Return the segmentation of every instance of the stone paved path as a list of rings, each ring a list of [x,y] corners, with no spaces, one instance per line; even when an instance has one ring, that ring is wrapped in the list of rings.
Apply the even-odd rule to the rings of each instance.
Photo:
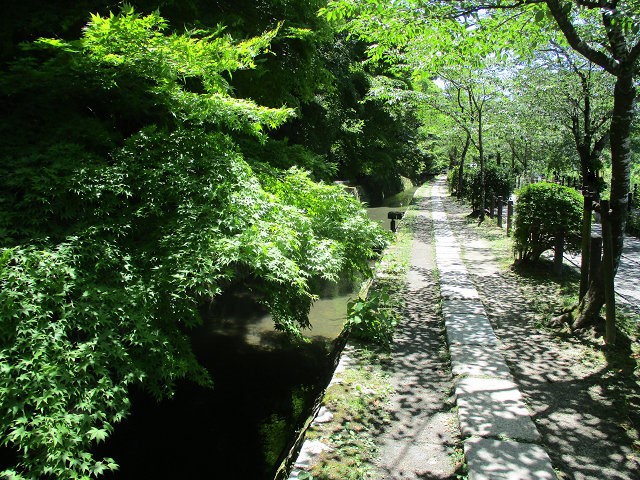
[[[500,270],[485,243],[466,226],[462,210],[447,198],[442,179],[433,186],[431,196],[422,200],[415,225],[416,233],[412,250],[405,316],[395,335],[391,368],[394,393],[389,406],[390,420],[377,439],[376,480],[424,479],[451,480],[457,479],[454,461],[463,449],[469,469],[468,480],[541,480],[561,478],[569,480],[638,479],[638,464],[631,445],[633,437],[623,429],[626,414],[612,402],[607,392],[619,388],[615,375],[590,362],[587,348],[573,343],[558,343],[549,332],[539,331],[532,320],[530,309],[511,272]],[[306,442],[297,466],[303,470],[325,448],[315,442]],[[503,287],[510,293],[486,304],[481,302]],[[298,478],[299,470],[295,470],[290,478]]]
[[[460,247],[449,225],[442,201],[444,194],[444,182],[440,179],[436,184],[432,195],[437,267],[439,272],[443,314],[449,342],[453,372],[457,374],[456,381],[456,395],[461,431],[465,439],[464,448],[469,470],[469,480],[538,480],[556,478],[547,453],[536,443],[540,436],[500,351],[500,344],[494,333],[476,289],[462,261]]]
[[[437,309],[438,292],[434,275],[434,258],[431,214],[432,198],[424,198],[419,207],[407,281],[406,303],[403,322],[399,325],[394,335],[392,363],[392,382],[395,391],[391,399],[391,424],[378,440],[380,446],[378,463],[380,478],[386,480],[455,479],[455,465],[451,456],[455,445],[459,443],[459,432],[457,419],[451,397],[453,382],[450,366],[446,353],[447,349],[445,334]]]

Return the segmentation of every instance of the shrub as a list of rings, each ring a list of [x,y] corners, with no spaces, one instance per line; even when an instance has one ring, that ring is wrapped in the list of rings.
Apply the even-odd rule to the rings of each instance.
[[[498,196],[502,196],[506,201],[513,192],[515,187],[515,178],[512,172],[506,168],[495,164],[490,164],[485,167],[485,201],[488,203],[484,206],[487,207],[490,201],[492,195]],[[478,205],[481,196],[482,182],[479,168],[467,168],[464,173],[464,197],[471,201],[474,206]]]
[[[626,233],[633,236],[640,238],[640,213],[637,211],[630,212],[627,220],[626,229]]]
[[[447,175],[447,182],[449,189],[452,194],[457,191],[459,174],[459,166],[456,166],[448,170]]]
[[[581,227],[582,209],[583,200],[580,194],[572,188],[566,187],[551,183],[543,182],[528,185],[518,191],[515,212],[514,235],[517,250],[521,259],[528,261],[538,261],[541,254],[545,251],[554,247],[558,234],[563,235],[565,247],[569,250],[577,250],[579,246],[579,232]]]
[[[390,302],[390,295],[386,292],[374,292],[366,299],[358,299],[349,303],[348,308],[348,320],[347,327],[353,337],[364,340],[384,346],[389,346],[392,340],[393,333],[397,324],[398,316]]]

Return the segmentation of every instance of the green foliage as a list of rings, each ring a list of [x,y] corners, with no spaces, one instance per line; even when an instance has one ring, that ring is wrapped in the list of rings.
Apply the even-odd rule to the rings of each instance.
[[[453,192],[457,190],[458,186],[459,170],[459,166],[457,166],[457,167],[449,169],[447,172],[447,184],[450,192]]]
[[[514,190],[516,185],[515,177],[512,171],[507,167],[490,163],[485,168],[485,189],[487,198],[490,199],[492,195],[501,196],[505,201],[510,197]]]
[[[640,214],[637,210],[633,210],[635,211],[630,212],[627,219],[626,229],[626,233],[635,237],[640,238]]]
[[[284,417],[273,414],[267,420],[263,422],[260,428],[260,432],[263,439],[263,449],[265,458],[265,462],[269,470],[275,466],[282,452],[287,445],[288,439],[290,432],[290,427]]]
[[[0,167],[0,443],[18,452],[17,464],[1,474],[13,478],[91,478],[117,468],[115,460],[94,458],[91,447],[106,438],[129,411],[128,386],[139,383],[158,398],[172,396],[178,379],[186,378],[206,386],[213,383],[190,349],[189,329],[200,323],[199,306],[223,294],[228,285],[240,283],[269,308],[278,327],[296,336],[306,324],[316,278],[334,279],[369,272],[369,261],[387,240],[375,223],[369,221],[361,205],[339,186],[314,183],[303,169],[262,168],[259,176],[246,161],[231,136],[241,134],[266,139],[266,130],[283,124],[292,114],[291,110],[267,108],[233,96],[227,79],[231,71],[253,67],[255,57],[268,46],[275,32],[238,43],[218,30],[194,30],[184,34],[168,33],[167,22],[156,14],[141,16],[131,12],[104,18],[94,15],[79,41],[42,40],[29,44],[0,80],[0,105],[7,116],[0,126],[0,153],[5,160]]]
[[[390,345],[395,328],[397,324],[398,318],[397,314],[389,304],[390,297],[388,293],[383,293],[374,292],[366,299],[360,299],[350,302],[348,306],[348,316],[347,327],[353,337],[365,340],[385,346]]]
[[[328,181],[336,177],[338,165],[328,160],[326,156],[314,152],[300,144],[291,144],[286,140],[281,141],[270,139],[263,143],[257,142],[253,139],[245,139],[240,144],[243,155],[254,170],[274,174],[278,169],[285,170],[296,167],[309,171],[314,179]]]
[[[571,250],[578,250],[582,215],[582,196],[572,188],[562,186],[552,183],[542,182],[528,185],[518,191],[515,212],[514,234],[515,244],[521,259],[528,261],[538,261],[543,252],[554,247],[558,235],[563,235],[565,247]]]
[[[358,480],[371,478],[375,471],[374,464],[377,453],[376,439],[380,437],[383,426],[388,420],[388,412],[385,406],[393,390],[390,381],[388,368],[389,356],[378,349],[368,349],[361,345],[350,348],[349,355],[353,361],[344,370],[337,374],[338,380],[327,388],[323,402],[333,415],[332,421],[327,423],[313,424],[307,434],[307,438],[316,439],[331,448],[311,468],[312,478],[327,480]]]
[[[513,174],[507,167],[501,166],[492,163],[485,166],[485,170],[484,175],[486,208],[490,201],[492,195],[498,196],[502,196],[505,201],[508,199],[515,189],[515,178]],[[479,203],[482,189],[482,179],[479,167],[472,168],[467,167],[464,172],[464,197],[475,203]],[[452,177],[457,180],[457,174]]]

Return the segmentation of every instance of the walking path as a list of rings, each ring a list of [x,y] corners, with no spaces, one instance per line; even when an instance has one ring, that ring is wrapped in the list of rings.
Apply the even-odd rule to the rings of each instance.
[[[443,182],[439,181],[434,188],[433,218],[436,242],[436,258],[442,298],[442,307],[450,350],[452,369],[456,379],[456,393],[459,418],[470,479],[494,480],[509,479],[517,480],[556,479],[549,457],[541,447],[535,444],[540,437],[500,351],[500,347],[477,291],[462,261],[460,248],[448,224],[441,198],[444,194]]]
[[[631,236],[624,236],[623,252],[615,279],[615,289],[617,296],[617,301],[626,305],[636,312],[640,312],[640,284],[640,240]],[[575,255],[565,253],[565,259],[575,268],[579,271],[581,263],[581,256],[579,253]],[[598,224],[592,224],[592,234],[601,235],[601,226]]]
[[[637,479],[640,472],[633,444],[636,436],[626,423],[633,408],[619,403],[619,392],[627,387],[622,378],[609,371],[588,347],[576,342],[559,342],[552,333],[536,329],[534,316],[513,272],[499,269],[485,242],[465,223],[463,210],[448,198],[441,178],[433,185],[431,197],[423,198],[418,207],[408,280],[405,315],[395,334],[390,367],[393,390],[390,404],[380,409],[381,425],[375,433],[378,450],[374,474],[348,478],[452,480],[461,476],[455,465],[463,452],[469,469],[468,480],[544,480],[548,479],[597,480],[604,478],[622,480]],[[305,478],[304,472],[332,449],[315,439],[306,441],[290,479]],[[356,364],[349,345],[332,382],[345,382],[344,369],[368,369],[367,363]],[[324,409],[315,422],[331,422],[331,415]],[[347,427],[338,424],[328,430],[341,433]]]

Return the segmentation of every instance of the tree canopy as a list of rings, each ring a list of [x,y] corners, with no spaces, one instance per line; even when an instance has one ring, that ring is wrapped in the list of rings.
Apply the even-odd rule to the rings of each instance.
[[[235,287],[245,289],[269,310],[278,329],[300,337],[319,281],[370,274],[369,263],[389,239],[366,215],[361,203],[334,180],[345,180],[364,187],[372,203],[399,190],[403,176],[417,182],[445,167],[480,166],[472,188],[484,213],[486,188],[485,170],[510,188],[513,174],[555,173],[580,175],[585,185],[602,190],[597,175],[608,168],[616,263],[620,258],[632,171],[637,171],[638,126],[633,124],[640,66],[640,3],[636,0],[409,0],[137,1],[111,13],[112,2],[89,0],[61,6],[35,0],[8,5],[0,31],[0,159],[0,442],[16,459],[2,474],[10,478],[92,478],[117,468],[117,459],[95,457],[93,447],[108,436],[129,411],[128,387],[138,383],[158,398],[172,396],[179,378],[210,386],[215,381],[195,359],[188,333],[201,322],[201,308]],[[602,306],[602,287],[596,280],[581,307],[583,318],[596,316]]]
[[[120,14],[92,15],[79,40],[39,39],[24,45],[25,54],[10,64],[2,80],[4,121],[2,127],[0,284],[2,396],[0,416],[2,444],[17,449],[18,462],[3,474],[13,478],[34,478],[49,474],[59,478],[89,478],[117,467],[115,460],[94,458],[90,446],[105,439],[129,410],[128,385],[141,383],[158,398],[172,395],[176,380],[184,377],[208,386],[212,381],[193,355],[187,333],[200,322],[199,306],[220,296],[229,286],[239,282],[270,310],[278,328],[296,335],[307,324],[307,313],[315,295],[312,281],[368,273],[369,261],[387,240],[378,226],[368,219],[359,202],[340,186],[315,182],[301,168],[253,168],[243,156],[236,139],[249,137],[265,142],[268,133],[294,116],[293,109],[263,107],[252,101],[232,96],[229,73],[254,67],[258,57],[269,48],[278,31],[269,31],[258,37],[236,42],[220,28],[173,32],[160,14],[141,15],[128,8]]]

